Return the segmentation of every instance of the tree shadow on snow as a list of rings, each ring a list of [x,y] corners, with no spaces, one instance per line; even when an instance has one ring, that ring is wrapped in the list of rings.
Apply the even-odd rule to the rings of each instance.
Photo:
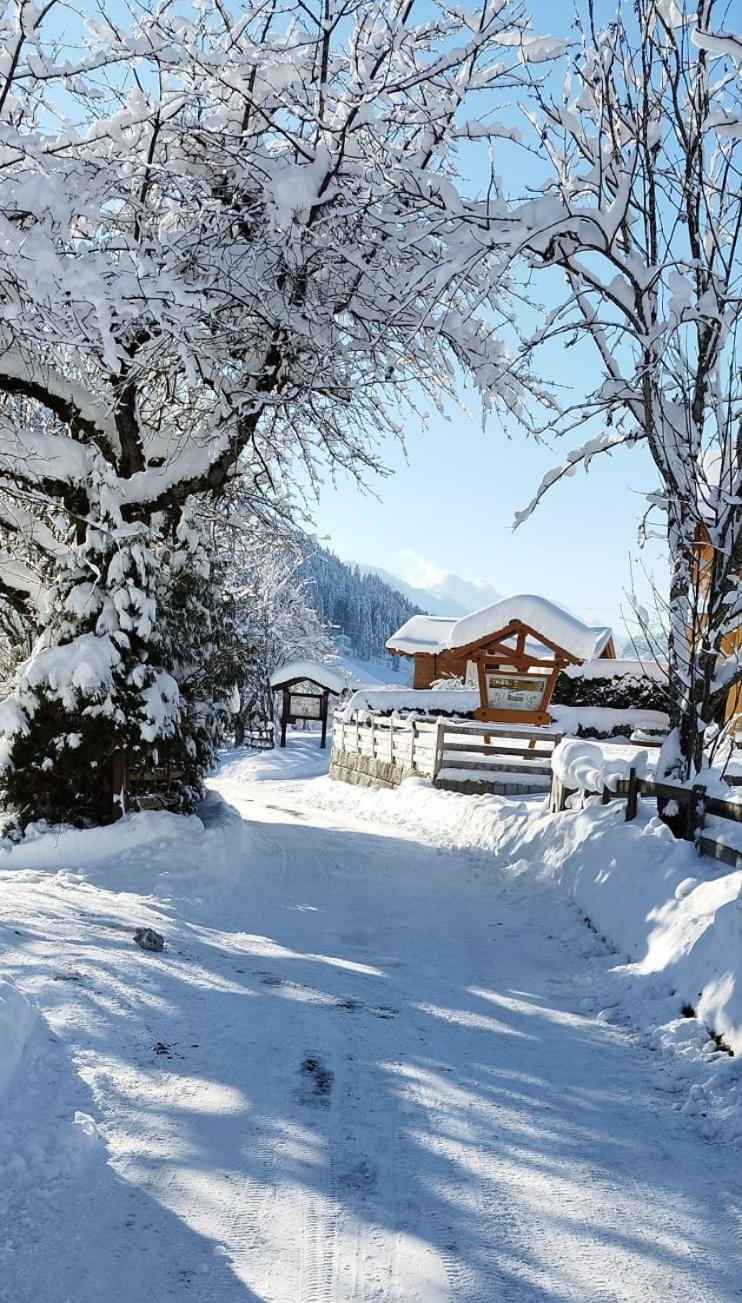
[[[125,935],[86,936],[67,963],[81,978],[59,982],[59,956],[18,939],[18,972],[34,980],[41,1006],[69,1010],[87,1054],[103,1056],[109,1119],[125,1118],[131,1185],[123,1185],[107,1167],[99,1203],[114,1208],[111,1241],[129,1264],[125,1209],[150,1226],[148,1245],[182,1245],[183,1271],[207,1259],[209,1284],[181,1282],[198,1299],[342,1300],[347,1271],[378,1286],[378,1298],[452,1299],[459,1303],[565,1303],[579,1299],[703,1297],[713,1279],[715,1298],[734,1298],[741,1264],[727,1242],[721,1154],[716,1173],[697,1170],[702,1144],[649,1085],[651,1059],[618,1032],[571,1010],[556,986],[568,963],[560,944],[531,925],[515,936],[520,916],[481,875],[483,863],[385,835],[321,829],[291,820],[252,826],[253,861],[219,906],[228,928],[213,927],[217,907],[169,907],[171,936],[163,957],[133,956]],[[171,1205],[196,1210],[177,1218],[147,1197],[165,1172]],[[296,1210],[301,1210],[304,1257],[296,1263]],[[219,1228],[203,1239],[186,1219]],[[261,1293],[269,1264],[278,1293]]]

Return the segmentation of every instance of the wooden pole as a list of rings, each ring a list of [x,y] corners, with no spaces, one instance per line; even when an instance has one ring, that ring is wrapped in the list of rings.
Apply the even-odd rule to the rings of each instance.
[[[326,745],[329,692],[325,691],[322,698],[321,717],[322,722],[321,741],[320,745],[323,750]]]
[[[289,695],[288,690],[284,687],[282,697],[281,737],[280,745],[283,749],[286,745],[286,739],[288,719],[289,703]]]

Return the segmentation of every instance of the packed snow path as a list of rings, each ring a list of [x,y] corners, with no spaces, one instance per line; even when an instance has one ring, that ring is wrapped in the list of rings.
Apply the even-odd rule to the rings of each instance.
[[[32,1045],[33,1063],[7,1097],[0,1142],[19,1123],[30,1137],[25,1162],[0,1189],[0,1298],[10,1303],[138,1303],[190,1298],[205,1303],[349,1303],[353,1300],[482,1303],[720,1301],[742,1295],[741,1184],[737,1154],[703,1140],[694,1121],[679,1117],[651,1083],[655,1062],[625,1034],[581,1010],[573,976],[581,960],[549,908],[510,900],[490,859],[416,843],[397,832],[313,812],[311,784],[286,775],[277,760],[276,781],[217,780],[215,784],[248,822],[246,827],[213,801],[210,830],[119,849],[94,863],[0,873],[1,965],[42,1007],[47,1028]],[[54,1122],[75,1107],[99,1122],[109,1149],[63,1177],[48,1159]],[[144,923],[165,933],[164,954],[146,956],[131,943],[131,930]],[[33,1180],[35,1151],[48,1156]]]

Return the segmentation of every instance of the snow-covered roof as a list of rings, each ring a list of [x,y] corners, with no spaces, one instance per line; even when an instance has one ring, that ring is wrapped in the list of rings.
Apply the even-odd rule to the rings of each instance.
[[[330,666],[324,663],[306,660],[290,662],[275,670],[271,676],[270,684],[273,689],[298,680],[310,680],[334,693],[340,693],[344,690],[345,684],[342,674],[335,670]]]
[[[590,627],[557,605],[538,595],[523,594],[512,596],[459,619],[424,616],[414,616],[385,644],[389,650],[410,654],[421,653],[434,654],[467,646],[505,629],[513,622],[523,623],[579,660],[584,661],[599,657],[612,637],[612,629]]]
[[[447,645],[447,638],[457,622],[457,617],[440,617],[421,614],[413,616],[394,634],[386,641],[386,647],[390,650],[409,653],[422,652],[437,653]]]

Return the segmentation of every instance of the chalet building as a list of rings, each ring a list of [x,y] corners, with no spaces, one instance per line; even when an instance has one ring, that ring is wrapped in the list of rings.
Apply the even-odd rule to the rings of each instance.
[[[548,708],[559,672],[568,666],[616,656],[612,632],[610,628],[593,628],[544,598],[532,595],[516,595],[461,618],[415,615],[386,642],[387,649],[393,654],[412,657],[414,662],[413,689],[425,689],[442,678],[460,679],[479,688],[480,704],[475,716],[482,720],[541,725],[549,722]]]

